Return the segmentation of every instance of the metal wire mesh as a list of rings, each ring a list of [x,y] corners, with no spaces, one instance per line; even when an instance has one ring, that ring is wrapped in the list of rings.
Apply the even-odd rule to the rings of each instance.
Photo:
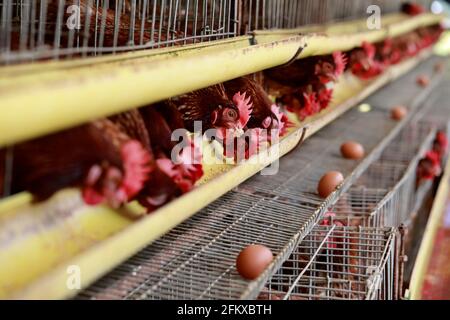
[[[387,138],[398,125],[393,121],[386,121],[387,112],[374,109],[368,113],[362,113],[355,109],[350,111],[317,133],[302,145],[281,159],[278,174],[270,176],[256,175],[220,199],[213,203],[142,251],[82,293],[78,298],[85,299],[115,298],[130,299],[194,299],[255,298],[269,276],[278,269],[302,238],[308,233],[329,204],[337,198],[325,200],[317,196],[316,190],[317,184],[324,172],[338,169],[347,177],[353,177],[349,184],[359,176],[355,172],[362,169],[359,162],[342,159],[339,149],[342,142],[352,139],[357,139],[364,145],[369,156],[365,160],[363,169],[375,159],[369,153],[390,142]],[[247,245],[256,242],[263,243],[271,249],[275,256],[274,264],[256,281],[250,282],[240,277],[235,268],[235,259],[240,250]]]
[[[379,202],[388,194],[389,190],[382,188],[370,188],[363,186],[349,188],[349,191],[342,195],[335,205],[329,208],[328,212],[322,221],[322,225],[327,224],[331,225],[337,222],[344,225],[348,226],[379,227],[383,226],[379,217],[378,212],[373,213]]]
[[[398,11],[401,0],[301,0],[127,0],[0,0],[0,64],[41,59],[57,59],[61,57],[96,55],[141,49],[147,49],[189,44],[220,39],[242,35],[257,29],[279,29],[292,28],[304,25],[359,18],[366,16],[368,5],[378,5],[383,13]],[[421,3],[428,6],[431,1],[422,0]]]
[[[339,227],[334,225],[332,226],[317,226],[312,231],[299,245],[278,271],[271,277],[266,286],[259,296],[259,299],[272,299],[279,300],[283,299],[296,300],[334,300],[365,299],[390,300],[394,298],[394,284],[396,239],[394,228]]]
[[[410,219],[417,202],[416,196],[422,197],[421,192],[416,192],[416,168],[419,160],[423,153],[430,148],[436,129],[427,122],[411,123],[404,129],[400,133],[385,149],[379,158],[370,165],[347,193],[343,194],[334,206],[329,209],[329,214],[325,219],[325,223],[338,221],[348,226],[381,227],[398,227]]]
[[[225,38],[236,35],[235,27],[236,17],[236,0],[39,0],[35,1],[27,0],[1,0],[0,62],[8,62],[78,55],[99,54],[148,48],[156,48],[194,43]]]
[[[248,0],[239,2],[240,13],[239,20],[241,33],[245,33],[256,30],[267,29],[289,29],[312,24],[320,24],[337,21],[356,19],[368,16],[367,7],[374,5],[378,6],[383,14],[393,12],[398,12],[403,1],[401,0],[338,0],[281,0],[277,1],[267,0]],[[432,4],[430,0],[414,1],[428,8]]]
[[[392,226],[397,227],[408,221],[413,213],[416,200],[416,169],[420,158],[431,146],[436,130],[435,128],[428,123],[422,123],[413,123],[404,129],[401,133],[384,151],[379,159],[371,165],[365,173],[356,183],[357,186],[363,184],[367,187],[382,187],[389,190],[385,197],[371,213],[371,218],[376,226]]]
[[[428,100],[428,104],[426,108],[422,108],[418,113],[418,117],[423,121],[427,122],[436,127],[447,132],[447,137],[450,138],[450,121],[448,116],[450,113],[450,92],[448,89],[450,85],[450,65],[446,59],[445,63],[443,60],[439,63],[444,63],[445,67],[445,71],[443,73],[442,81],[439,81],[436,87],[436,93]]]
[[[400,245],[394,242],[379,243],[371,235],[376,234],[393,233],[394,227],[398,227],[409,219],[414,210],[415,198],[415,171],[419,158],[430,146],[436,130],[428,123],[417,122],[409,125],[385,148],[379,159],[374,162],[348,191],[341,196],[335,205],[331,207],[321,222],[299,245],[291,256],[268,282],[258,298],[263,299],[289,299],[293,300],[314,299],[396,299],[400,278],[397,271],[399,261],[396,251]]]

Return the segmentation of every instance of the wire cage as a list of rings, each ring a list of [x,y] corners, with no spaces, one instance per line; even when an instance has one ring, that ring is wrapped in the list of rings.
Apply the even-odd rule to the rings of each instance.
[[[346,272],[346,276],[357,276],[358,289],[353,292],[347,287],[348,294],[339,296],[330,291],[327,297],[362,299],[367,298],[392,299],[396,297],[399,276],[393,272],[401,261],[396,254],[393,258],[392,250],[398,250],[398,244],[387,246],[386,257],[383,261],[381,246],[386,245],[387,226],[394,225],[389,219],[397,216],[399,205],[411,195],[401,193],[402,187],[396,187],[396,182],[403,187],[405,174],[414,180],[415,162],[414,158],[428,145],[433,132],[431,128],[422,125],[406,127],[392,143],[409,135],[413,136],[410,131],[418,132],[415,144],[402,157],[412,163],[403,163],[392,180],[392,172],[387,172],[385,180],[379,178],[379,170],[372,167],[371,172],[363,173],[365,184],[359,183],[339,198],[331,211],[337,212],[335,219],[348,219],[343,227],[332,223],[328,226],[320,225],[310,232],[317,219],[313,213],[320,201],[311,195],[321,172],[334,166],[340,157],[323,146],[322,142],[331,147],[335,143],[322,137],[320,131],[314,138],[312,143],[305,142],[301,150],[295,150],[281,160],[279,174],[271,177],[256,176],[212,204],[164,236],[80,294],[78,299],[204,299],[256,297],[260,291],[239,276],[235,268],[235,258],[244,245],[261,241],[281,257],[287,253],[286,258],[298,242],[289,240],[296,234],[308,239],[322,229],[329,231],[334,228],[328,236],[330,241],[340,235],[343,240],[353,233],[362,236],[361,250],[368,253],[373,251],[378,263],[387,261],[383,268],[377,270],[364,255],[359,258],[363,267],[354,274]],[[345,139],[346,134],[353,134],[356,129],[367,145],[375,145],[377,140],[372,129],[369,135],[365,136],[363,127],[347,125],[345,131],[341,126],[348,122],[338,119],[326,130],[325,138],[336,130],[344,136],[335,139]],[[382,154],[378,161],[386,165],[386,159],[395,156],[390,152]],[[313,163],[319,167],[317,177],[313,178],[315,171],[308,163]],[[373,270],[382,276],[382,282],[378,276],[372,277],[366,273]],[[366,284],[373,280],[381,284],[374,289]],[[378,237],[370,234],[381,234],[379,242],[365,240]],[[286,260],[278,259],[281,263],[273,268],[273,272]],[[338,268],[338,260],[329,265]],[[387,146],[387,150],[401,150]],[[342,162],[342,168],[351,163]],[[313,237],[316,244],[322,242]],[[322,256],[324,252],[318,252],[316,256]],[[337,269],[330,269],[338,275]],[[322,241],[326,233],[321,233]],[[410,173],[407,168],[414,168]],[[304,246],[305,240],[299,245]]]
[[[95,55],[142,49],[149,49],[190,44],[233,37],[246,34],[255,30],[293,28],[305,25],[360,18],[366,16],[368,5],[378,5],[383,13],[399,11],[401,0],[390,1],[384,0],[371,1],[367,0],[242,0],[35,0],[0,0],[0,64],[41,59],[56,59],[64,57]],[[430,0],[421,0],[422,5],[429,6]]]
[[[16,0],[2,0],[1,4],[0,61],[5,62],[51,58],[57,58],[63,56],[82,56],[149,48],[157,48],[195,43],[226,38],[236,35],[236,0],[72,0]]]
[[[347,226],[376,227],[382,227],[383,225],[378,217],[377,212],[373,213],[379,202],[383,200],[388,193],[388,189],[378,188],[368,188],[364,186],[350,188],[346,193],[342,195],[339,199],[328,211],[325,215],[321,223],[323,225],[341,224]]]
[[[239,1],[239,21],[241,33],[247,33],[255,30],[274,29],[291,29],[306,25],[327,23],[333,21],[340,21],[360,18],[367,15],[367,8],[372,5],[378,5],[383,13],[394,12],[400,10],[401,1],[396,0],[392,1],[376,0],[321,0],[317,1],[311,0],[281,0],[277,1],[261,0],[250,0],[246,1]],[[429,1],[422,1],[424,5],[428,5]]]
[[[296,246],[310,231],[327,209],[344,191],[343,187],[331,198],[325,200],[317,195],[317,184],[324,172],[339,169],[348,179],[348,187],[369,164],[380,156],[381,151],[398,132],[393,130],[398,124],[392,121],[380,128],[379,123],[386,120],[386,112],[370,112],[370,122],[365,114],[353,109],[324,128],[280,160],[278,173],[270,176],[255,175],[178,226],[83,291],[77,298],[83,299],[223,299],[256,298],[268,277],[278,269]],[[252,281],[244,280],[236,271],[236,256],[246,245],[261,242],[271,249],[275,257],[274,262],[259,279]],[[363,162],[351,161],[343,158],[339,152],[339,147],[343,142],[356,137],[371,152]],[[373,198],[360,205],[361,210],[383,197],[385,193],[381,192],[373,196],[368,193],[366,199]]]
[[[257,241],[263,242],[275,252],[282,252],[289,238],[296,232],[307,232],[305,226],[311,219],[309,208],[303,208],[257,197],[230,192],[184,223],[180,225],[129,260],[129,263],[120,266],[114,270],[114,274],[101,280],[99,284],[89,287],[78,298],[101,299],[119,298],[126,299],[201,299],[239,298],[249,283],[239,276],[235,268],[235,258],[242,248],[250,242]]]
[[[386,186],[389,191],[371,215],[376,225],[391,226],[397,227],[411,219],[415,207],[417,190],[416,185],[416,169],[420,159],[426,151],[430,149],[436,131],[435,127],[426,122],[419,122],[411,124],[403,130],[400,134],[384,151],[378,161],[371,165],[365,173],[356,184],[359,184],[367,178],[371,182],[367,182],[366,186],[374,186],[370,183],[373,181],[377,184]]]
[[[312,231],[299,245],[278,271],[270,279],[258,298],[266,300],[351,300],[391,300],[395,298],[396,248],[396,234],[394,228],[341,227],[334,225],[332,226],[317,226]]]
[[[349,191],[341,196],[334,206],[329,209],[328,214],[324,223],[330,223],[338,221],[348,226],[381,227],[398,227],[408,221],[414,213],[417,200],[421,202],[423,190],[416,188],[416,168],[419,160],[423,153],[430,148],[435,132],[435,128],[427,122],[420,122],[410,125],[401,131],[399,135],[386,147],[379,159],[370,165]]]

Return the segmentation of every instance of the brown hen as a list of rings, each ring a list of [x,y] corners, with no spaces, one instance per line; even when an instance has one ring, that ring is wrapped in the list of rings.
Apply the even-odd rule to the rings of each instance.
[[[243,91],[240,90],[234,93],[227,93],[223,84],[219,84],[198,90],[167,100],[164,104],[168,107],[177,109],[181,114],[185,128],[192,132],[200,132],[205,133],[208,138],[215,139],[223,144],[225,156],[230,157],[236,156],[239,152],[239,159],[247,158],[257,151],[258,132],[255,130],[248,130],[248,123],[251,117],[252,111],[252,105],[250,97]]]
[[[149,181],[137,197],[138,201],[150,210],[153,210],[175,198],[193,189],[197,180],[203,176],[201,151],[196,145],[188,136],[179,112],[169,105],[160,104],[155,106],[148,106],[140,109],[140,111],[152,142],[151,145],[156,161],[156,168],[151,174]],[[178,136],[182,141],[176,139],[172,139],[172,135],[175,129],[179,129]]]
[[[139,141],[132,139],[110,120],[102,119],[75,128],[66,130],[19,144],[14,147],[13,191],[18,192],[26,190],[32,193],[36,200],[45,200],[61,189],[67,187],[81,187],[84,201],[88,204],[96,204],[106,202],[113,207],[117,207],[135,197],[140,191],[147,180],[152,169],[154,160],[150,152],[144,148]]]
[[[241,77],[225,82],[224,85],[228,96],[231,100],[235,93],[241,91],[251,98],[251,100],[253,107],[251,116],[247,124],[248,128],[260,128],[270,130],[275,130],[277,134],[281,136],[285,133],[289,122],[285,114],[282,113],[277,105],[273,102],[271,100],[261,85],[257,82],[249,77]]]

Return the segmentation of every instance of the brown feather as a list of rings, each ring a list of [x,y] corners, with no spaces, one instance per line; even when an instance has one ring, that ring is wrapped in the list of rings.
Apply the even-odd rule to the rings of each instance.
[[[170,153],[172,149],[176,142],[171,141],[172,130],[162,115],[158,112],[154,106],[150,106],[139,109],[141,113],[151,141],[152,141],[152,148],[155,153],[162,151],[168,156],[170,157]]]
[[[201,121],[203,126],[203,131],[212,128],[212,125],[210,121],[212,112],[219,107],[224,107],[226,106],[237,110],[232,101],[228,98],[223,84],[218,84],[198,90],[170,99],[165,102],[170,108],[175,108],[180,112],[185,124],[185,127],[190,131],[194,131],[194,121]]]
[[[241,77],[225,82],[224,85],[228,96],[231,100],[236,92],[246,93],[246,95],[251,97],[251,102],[253,103],[253,107],[251,117],[247,125],[250,129],[251,128],[261,127],[261,122],[268,117],[275,117],[271,110],[273,103],[270,99],[267,94],[262,87],[255,81],[248,77]]]
[[[328,62],[334,65],[334,61],[332,55],[326,55],[322,56],[315,56],[297,60],[290,64],[286,66],[282,66],[269,69],[265,70],[264,74],[266,78],[281,85],[290,87],[295,88],[305,85],[309,80],[309,79],[315,75],[315,67],[317,63],[324,62]]]
[[[13,182],[13,193],[27,190],[34,194],[38,200],[44,200],[62,188],[81,185],[90,167],[95,164],[107,164],[122,168],[120,149],[121,145],[130,139],[126,134],[122,133],[114,123],[106,119],[102,119],[94,122],[16,145],[14,151]]]
[[[129,137],[138,141],[148,150],[151,150],[151,144],[149,135],[146,126],[145,122],[141,114],[136,108],[132,110],[128,111],[109,117],[109,119],[117,125],[121,131],[125,132]]]

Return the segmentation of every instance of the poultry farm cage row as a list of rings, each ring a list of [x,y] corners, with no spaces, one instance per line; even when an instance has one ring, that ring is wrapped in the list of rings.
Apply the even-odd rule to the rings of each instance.
[[[400,0],[391,1],[308,0],[303,1],[291,0],[250,0],[90,0],[1,0],[0,5],[1,10],[0,21],[0,64],[22,61],[103,54],[149,48],[157,48],[190,44],[245,35],[254,30],[271,29],[283,29],[347,19],[353,19],[367,14],[367,8],[371,5],[378,5],[383,13],[398,11],[401,4]],[[421,4],[428,6],[432,1],[424,0]]]
[[[80,294],[78,299],[190,299],[255,298],[268,299],[294,298],[311,299],[317,298],[340,299],[397,299],[400,293],[399,256],[402,238],[393,228],[411,206],[403,204],[414,196],[414,187],[404,181],[415,181],[415,167],[419,157],[430,144],[435,130],[428,124],[419,124],[406,127],[376,159],[368,159],[375,162],[356,181],[356,185],[341,195],[336,204],[329,209],[319,207],[323,201],[313,194],[318,177],[326,168],[338,166],[342,168],[352,165],[338,157],[323,157],[325,140],[328,146],[335,143],[318,135],[313,143],[307,143],[301,148],[282,159],[279,173],[269,179],[264,176],[255,176],[201,211],[146,248]],[[276,253],[280,252],[279,265],[272,268],[275,273],[262,290],[259,283],[247,288],[248,283],[235,274],[235,254],[249,242],[263,242]],[[358,133],[359,139],[368,146],[375,145],[376,137],[368,126],[378,127],[377,121],[356,123],[350,128],[346,119],[338,119],[323,131],[340,132],[342,136],[334,139],[345,139],[346,135]],[[394,159],[402,159],[403,163],[397,163],[398,167],[380,177],[377,168]],[[398,142],[405,138],[410,142],[407,148],[398,148]],[[300,251],[303,259],[304,270],[295,256]],[[337,216],[320,219],[327,212],[335,212]],[[285,263],[282,255],[290,254],[291,250],[295,252]],[[293,174],[300,166],[305,169]],[[336,225],[335,221],[342,221],[343,225]],[[314,162],[316,166],[311,168],[310,162]]]
[[[396,292],[396,251],[397,245],[395,228],[387,228],[343,227],[335,225],[331,226],[316,226],[299,245],[278,271],[272,276],[259,296],[259,299],[279,300],[283,299],[296,300],[392,300],[397,297]]]
[[[399,135],[384,151],[378,160],[371,164],[348,192],[342,195],[338,201],[330,210],[333,214],[329,219],[343,222],[347,225],[355,225],[369,227],[393,227],[397,228],[411,219],[416,201],[416,170],[419,160],[431,146],[435,131],[430,129],[430,123],[420,122],[404,129]]]
[[[362,299],[385,300],[399,299],[402,295],[404,243],[405,239],[401,226],[408,221],[412,213],[416,187],[416,170],[419,160],[430,147],[435,131],[429,124],[419,122],[404,129],[387,147],[382,154],[363,174],[349,191],[341,196],[335,205],[330,208],[323,219],[299,245],[278,271],[271,277],[259,297],[263,299],[289,299],[293,300],[312,299],[344,300],[351,299]]]
[[[5,137],[0,143],[0,169],[4,170],[4,190],[6,207],[17,198],[29,201],[18,206],[16,213],[31,217],[37,220],[55,215],[55,225],[66,218],[56,213],[60,208],[67,217],[93,211],[74,194],[37,203],[30,201],[30,193],[11,193],[11,162],[19,157],[14,156],[15,143],[80,124],[95,118],[146,105],[203,87],[282,64],[288,58],[295,59],[305,44],[295,29],[282,34],[282,29],[361,16],[370,3],[362,1],[356,7],[353,1],[150,1],[5,1],[1,2],[0,64],[52,58],[86,56],[139,49],[173,47],[175,50],[154,50],[164,54],[152,56],[150,61],[125,61],[95,65],[100,59],[94,58],[65,63],[52,63],[4,68],[2,72],[13,75],[10,83],[3,81],[1,98],[14,105],[28,106],[61,121],[44,121],[39,117],[27,117],[41,120],[34,132],[30,126],[16,126],[17,137],[4,126]],[[240,183],[236,178],[213,191],[212,199],[206,200],[205,185],[199,184],[190,195],[195,199],[203,199],[163,224],[142,238],[135,235],[136,228],[154,227],[153,214],[136,221],[126,221],[116,227],[107,217],[117,217],[121,210],[100,206],[106,213],[104,234],[93,238],[86,234],[87,244],[76,242],[72,258],[77,259],[85,254],[104,255],[104,250],[95,250],[104,244],[111,247],[117,239],[128,234],[131,245],[102,266],[90,269],[87,283],[91,283],[107,270],[188,218],[192,218],[174,229],[135,258],[136,264],[121,266],[104,280],[109,290],[93,293],[94,297],[156,298],[255,298],[270,274],[276,271],[301,239],[309,233],[330,204],[356,179],[373,159],[373,153],[358,166],[339,157],[325,157],[324,150],[329,151],[328,141],[304,147],[315,157],[321,157],[317,167],[292,174],[293,170],[312,160],[308,153],[284,161],[284,169],[269,182],[262,180],[258,188],[245,182],[194,216],[195,212]],[[216,67],[202,74],[205,79],[170,90],[159,90],[151,85],[152,78],[165,84],[164,72],[185,73],[192,60],[200,61],[215,58],[222,64],[218,57],[228,54],[237,62],[234,49],[212,54],[216,45],[198,46],[200,54],[190,61],[192,53],[178,49],[182,45],[240,36],[247,43],[239,51],[250,63],[251,67],[214,78],[213,73],[220,73]],[[242,246],[262,238],[274,252],[281,253],[262,277],[252,285],[237,276],[234,266],[234,256]],[[337,48],[348,52],[366,40],[376,43],[390,35],[397,36],[429,27],[436,27],[440,17],[426,14],[410,20],[404,16],[388,25],[382,30],[371,32],[352,28],[362,22],[354,22],[350,31],[341,32],[334,41],[347,34],[355,33],[349,46]],[[69,97],[88,98],[91,88],[77,95],[99,76],[115,88],[121,82],[116,76],[125,76],[148,93],[134,92],[118,102],[114,99],[71,104]],[[341,126],[335,142],[346,136],[356,135],[368,150],[379,150],[381,137],[391,136],[396,127],[392,122],[375,135],[377,121],[385,121],[386,114],[374,114],[373,124],[362,120],[353,128],[348,128],[348,123],[336,122],[334,128]],[[36,267],[29,278],[14,274],[4,288],[12,287],[19,292],[26,286],[32,287],[49,277],[53,282],[68,260],[57,249],[47,261],[51,264]],[[412,67],[432,52],[428,49],[392,68],[375,81],[355,90],[362,92],[357,101]],[[325,200],[316,194],[316,184],[323,172],[338,165],[347,177],[342,188]],[[277,157],[281,157],[305,137],[306,127],[297,126],[281,141],[284,149]],[[314,133],[356,103],[348,97],[336,99],[339,109],[331,111],[329,116],[307,134]],[[154,213],[156,218],[179,209],[176,204],[189,203],[189,197],[181,197]],[[275,42],[268,36],[269,42],[258,46],[256,31],[266,29],[281,33]],[[28,96],[35,98],[30,104],[20,103],[21,95],[15,92],[23,86],[36,90]],[[258,171],[245,163],[234,167],[247,178]],[[400,2],[377,1],[385,12],[399,8]],[[390,285],[380,293],[369,293],[368,297],[394,297]],[[339,228],[333,227],[322,246],[338,238]],[[95,83],[95,95],[109,86],[100,80]],[[8,228],[17,222],[4,220],[5,234],[9,240]],[[205,180],[214,188],[220,180],[208,176]],[[212,177],[230,178],[219,168]],[[54,100],[59,89],[71,92]],[[110,97],[128,90],[107,90]],[[48,101],[50,106],[36,108],[35,103]],[[169,61],[170,69],[158,64],[158,60]],[[119,55],[117,60],[106,58],[102,62],[120,61],[126,55]],[[74,116],[78,109],[86,109],[83,117]],[[69,26],[76,17],[79,9],[78,26]],[[36,99],[41,94],[49,94],[50,99]],[[280,51],[266,59],[273,48]],[[309,18],[293,12],[308,12]],[[97,221],[89,226],[96,227],[102,224]],[[307,48],[314,53],[314,43]],[[50,104],[57,100],[60,108]],[[62,116],[58,117],[58,110],[64,109]],[[56,292],[62,288],[55,282]],[[43,71],[41,83],[38,70]],[[267,217],[260,215],[269,209]],[[382,245],[390,245],[395,238]],[[371,219],[365,225],[375,224]],[[138,73],[147,77],[137,78]],[[64,207],[58,206],[59,198]],[[150,263],[139,263],[151,259]]]

